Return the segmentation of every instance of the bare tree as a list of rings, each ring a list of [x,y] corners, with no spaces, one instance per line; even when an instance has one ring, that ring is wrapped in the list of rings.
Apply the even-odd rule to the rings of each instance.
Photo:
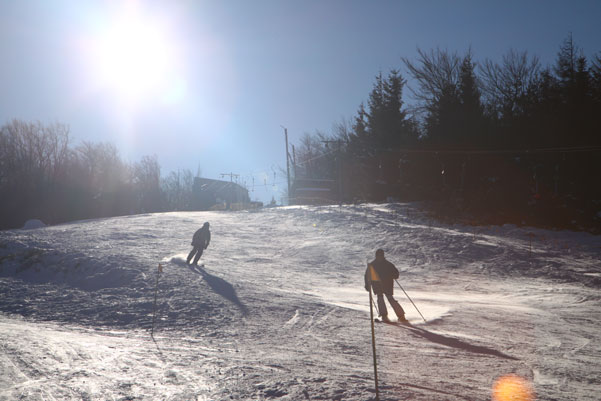
[[[187,169],[182,171],[172,172],[166,177],[161,180],[161,188],[165,195],[168,210],[191,210],[192,208],[193,187],[194,179],[192,172]]]
[[[540,73],[540,65],[539,60],[536,56],[530,57],[526,51],[520,53],[514,50],[510,50],[507,54],[503,56],[500,64],[487,59],[481,69],[481,78],[483,82],[483,91],[486,98],[489,109],[498,117],[510,117],[519,114],[523,112],[523,104],[530,92],[536,86]]]
[[[450,52],[446,50],[437,49],[426,52],[418,48],[417,50],[419,55],[417,62],[414,62],[406,58],[402,59],[410,74],[417,83],[418,88],[410,88],[411,92],[421,105],[422,110],[430,111],[451,88],[456,88],[459,84],[462,59],[458,56],[456,52]]]
[[[69,128],[65,125],[58,123],[46,126],[39,122],[30,123],[18,120],[14,120],[0,128],[0,191],[3,195],[0,204],[0,208],[9,225],[23,224],[23,220],[34,215],[50,221],[55,217],[52,210],[53,201],[57,196],[58,183],[60,176],[64,173],[70,156],[69,143]]]
[[[313,134],[306,133],[301,137],[299,146],[296,150],[296,162],[295,170],[299,177],[308,178],[328,178],[332,176],[334,163],[333,157],[326,157],[338,150],[328,145],[329,139],[324,133],[318,131]]]
[[[86,181],[85,185],[90,192],[93,192],[95,197],[100,197],[104,194],[117,192],[121,185],[131,181],[128,172],[128,168],[122,161],[115,145],[108,143],[99,143],[83,142],[76,150],[81,170],[84,176]]]
[[[0,176],[6,182],[39,185],[43,184],[48,185],[57,178],[59,171],[63,169],[69,155],[69,127],[58,123],[46,126],[39,122],[29,123],[18,120],[14,120],[1,128],[1,137],[2,149],[0,153],[0,164],[1,168]]]
[[[135,164],[133,169],[134,175],[134,185],[138,200],[138,211],[143,212],[154,212],[161,211],[164,207],[163,203],[162,192],[160,186],[160,167],[157,155],[144,156],[141,161]]]

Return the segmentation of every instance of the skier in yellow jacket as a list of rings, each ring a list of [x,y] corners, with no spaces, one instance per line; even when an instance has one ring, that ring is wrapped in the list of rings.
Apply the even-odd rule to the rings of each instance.
[[[375,255],[375,259],[369,263],[365,273],[365,289],[369,292],[371,288],[377,296],[377,303],[380,315],[383,321],[390,321],[388,317],[387,308],[384,299],[385,295],[398,318],[398,322],[407,322],[404,311],[400,304],[393,298],[393,280],[399,278],[399,271],[394,265],[385,258],[383,249],[378,249]],[[375,274],[370,273],[372,268]]]

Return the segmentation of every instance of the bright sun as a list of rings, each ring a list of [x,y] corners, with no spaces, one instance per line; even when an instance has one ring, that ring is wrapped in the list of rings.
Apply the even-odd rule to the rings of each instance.
[[[168,97],[177,81],[175,45],[175,41],[169,37],[167,27],[158,20],[143,14],[137,9],[129,9],[123,11],[115,18],[105,24],[98,30],[90,50],[93,55],[93,68],[96,78],[102,87],[109,90],[113,95],[118,97],[119,103],[137,104],[149,98]]]

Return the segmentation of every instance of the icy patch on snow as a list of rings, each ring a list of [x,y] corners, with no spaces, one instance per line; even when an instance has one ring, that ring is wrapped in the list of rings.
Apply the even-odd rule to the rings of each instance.
[[[379,212],[390,213],[394,211],[394,209],[391,209],[389,205],[385,204],[383,205],[373,205],[369,208],[371,208],[371,210]]]
[[[36,219],[30,219],[29,221],[28,219],[22,228],[23,229],[34,229],[46,227],[46,224],[41,221],[42,220]]]
[[[477,240],[473,241],[473,244],[480,245],[495,247],[498,247],[499,245],[499,244],[488,241],[482,240]]]
[[[304,293],[318,297],[327,303],[332,305],[364,312],[369,312],[369,295],[364,289],[333,287],[326,287]],[[429,297],[426,293],[414,292],[412,298],[428,323],[435,321],[451,315],[451,307],[437,303],[435,297]],[[401,303],[406,314],[406,317],[412,324],[423,323],[424,321],[415,308],[407,299],[402,299],[397,293],[394,298]]]
[[[421,295],[423,299],[450,304],[464,304],[472,307],[497,309],[516,311],[534,314],[541,313],[539,309],[535,308],[532,304],[538,298],[524,294],[513,293],[506,295],[487,293],[477,293],[470,291],[462,293],[433,292]]]

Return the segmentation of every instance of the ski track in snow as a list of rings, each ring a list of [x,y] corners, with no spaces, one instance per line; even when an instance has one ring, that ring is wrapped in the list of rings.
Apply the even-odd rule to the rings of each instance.
[[[381,400],[488,400],[495,378],[513,372],[531,381],[540,399],[595,400],[601,392],[601,349],[598,335],[601,318],[601,238],[584,233],[560,232],[513,226],[476,227],[444,224],[431,220],[413,204],[370,205],[311,207],[292,206],[253,212],[180,212],[99,219],[33,229],[0,231],[0,400],[93,399],[163,399],[167,400],[278,399],[368,400],[374,398],[368,297],[363,287],[363,273],[376,248],[383,248],[402,273],[399,280],[428,322],[424,321],[396,284],[395,297],[401,302],[414,328],[376,325]],[[185,264],[192,233],[206,221],[211,221],[212,242],[203,255],[204,266],[192,267]],[[157,295],[154,334],[151,338],[155,290]],[[157,281],[158,263],[165,268]]]

